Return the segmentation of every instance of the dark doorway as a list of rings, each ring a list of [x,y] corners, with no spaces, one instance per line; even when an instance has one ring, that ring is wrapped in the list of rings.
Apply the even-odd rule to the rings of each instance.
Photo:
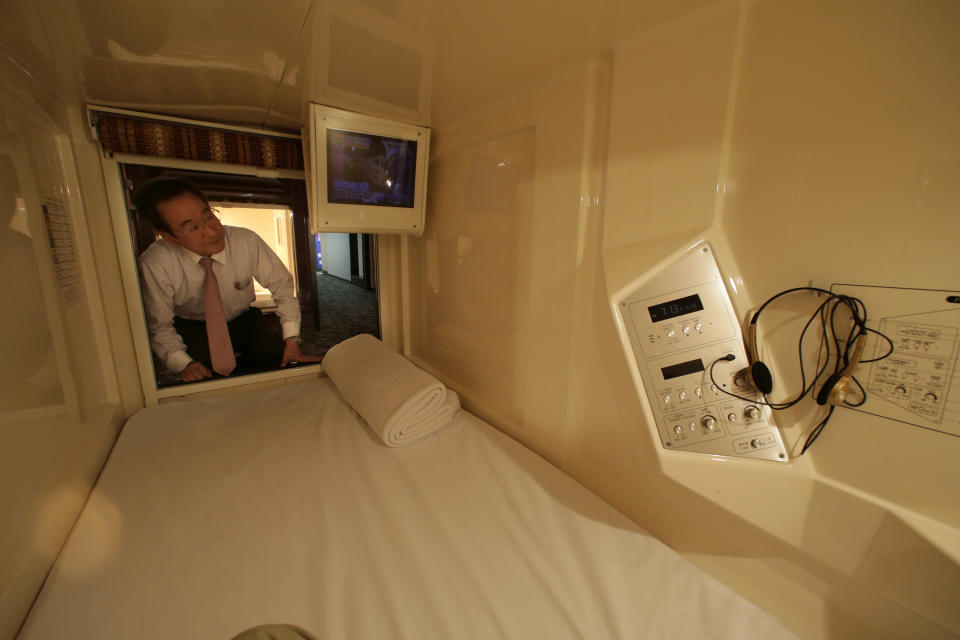
[[[371,276],[371,244],[370,236],[366,234],[361,234],[351,233],[349,235],[351,278],[350,279],[352,283],[365,289],[370,289],[374,288]]]

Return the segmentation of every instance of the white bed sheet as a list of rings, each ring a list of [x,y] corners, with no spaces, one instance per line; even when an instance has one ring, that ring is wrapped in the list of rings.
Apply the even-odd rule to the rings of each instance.
[[[248,627],[268,623],[293,623],[323,638],[793,638],[779,622],[679,556],[559,470],[487,424],[464,412],[458,424],[407,448],[389,448],[382,444],[339,396],[328,378],[243,395],[165,405],[138,413],[127,423],[106,467],[19,637],[23,639],[227,639]]]

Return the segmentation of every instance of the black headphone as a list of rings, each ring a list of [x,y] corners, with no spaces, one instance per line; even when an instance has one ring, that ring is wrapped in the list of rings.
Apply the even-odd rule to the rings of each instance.
[[[853,353],[847,365],[840,371],[835,373],[828,378],[816,396],[817,405],[837,405],[844,402],[850,384],[853,380],[853,371],[859,363],[865,346],[867,335],[865,331],[860,333],[856,339]]]
[[[765,395],[771,392],[773,387],[772,375],[766,364],[759,360],[756,343],[757,322],[760,311],[759,309],[753,316],[748,326],[746,346],[746,353],[748,361],[748,366],[738,371],[734,376],[734,384],[746,391],[756,390]]]
[[[817,405],[830,406],[827,414],[810,432],[801,451],[801,456],[814,443],[833,414],[837,405],[860,407],[866,402],[866,391],[853,374],[858,364],[873,362],[886,358],[894,352],[894,345],[890,338],[878,331],[867,327],[867,314],[865,305],[857,298],[814,287],[798,287],[779,292],[765,301],[754,313],[747,328],[746,349],[748,366],[734,373],[734,385],[746,392],[757,391],[765,395],[762,401],[729,392],[715,382],[713,369],[721,361],[731,362],[737,357],[729,353],[716,359],[709,367],[710,380],[721,393],[778,410],[786,409],[795,405],[812,392],[818,380],[825,372],[831,361],[835,361],[834,371],[815,395]],[[799,343],[801,350],[800,365],[801,389],[795,398],[780,402],[769,402],[765,396],[774,388],[770,368],[759,360],[756,335],[759,316],[768,305],[778,298],[797,291],[810,291],[827,295],[826,300],[814,311],[800,335]],[[826,359],[808,386],[803,366],[802,347],[806,331],[818,317],[824,332]],[[869,332],[886,341],[889,349],[884,354],[865,361],[861,360]],[[853,326],[845,339],[838,335],[834,322],[834,315],[839,307],[845,307],[850,313]],[[859,388],[862,397],[856,402],[849,402],[846,397],[852,383]],[[841,340],[846,343],[841,348]]]
[[[850,403],[846,401],[846,395],[852,383],[863,389],[853,376],[854,369],[860,364],[868,333],[875,333],[889,343],[889,352],[868,362],[885,358],[891,354],[894,346],[885,335],[866,327],[866,309],[859,299],[814,287],[797,287],[779,292],[762,303],[753,314],[748,324],[746,339],[746,351],[748,365],[734,374],[734,385],[744,393],[759,392],[765,396],[772,391],[773,385],[772,373],[767,365],[759,359],[757,340],[757,324],[762,311],[775,300],[788,294],[801,291],[811,291],[826,295],[827,299],[813,314],[807,324],[807,328],[817,316],[822,314],[821,322],[826,333],[828,309],[831,314],[840,306],[846,307],[850,312],[854,327],[847,339],[847,348],[841,349],[837,343],[836,368],[814,397],[819,405],[834,405],[843,403],[852,406],[858,406],[863,403]],[[798,396],[792,400],[781,402],[758,401],[726,390],[718,386],[720,392],[743,400],[765,405],[775,410],[788,408],[798,402],[811,391],[814,385],[826,368],[825,363],[823,368],[818,371],[809,387],[805,385]],[[731,353],[713,362],[710,368],[711,381],[716,384],[713,378],[713,368],[719,361],[731,361],[736,359]],[[832,352],[828,345],[827,354],[828,362]],[[802,342],[806,327],[801,335]],[[803,370],[801,360],[801,375]]]

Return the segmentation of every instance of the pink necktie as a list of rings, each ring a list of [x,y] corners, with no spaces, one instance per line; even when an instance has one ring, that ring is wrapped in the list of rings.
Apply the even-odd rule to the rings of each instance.
[[[207,271],[203,285],[205,321],[212,367],[213,371],[223,376],[229,375],[236,365],[235,359],[220,295],[217,279],[213,271],[213,260],[208,257],[202,257],[200,263]]]

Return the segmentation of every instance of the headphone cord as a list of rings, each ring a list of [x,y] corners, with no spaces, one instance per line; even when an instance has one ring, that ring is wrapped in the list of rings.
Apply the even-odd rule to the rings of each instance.
[[[798,341],[798,357],[801,379],[801,392],[793,399],[781,402],[771,402],[763,395],[763,400],[745,397],[728,391],[718,384],[714,377],[713,370],[716,364],[721,361],[731,361],[736,358],[732,353],[715,360],[710,366],[709,373],[711,383],[723,394],[745,401],[769,407],[773,410],[784,410],[797,404],[813,390],[816,384],[828,367],[831,353],[828,346],[827,351],[827,356],[822,367],[820,367],[808,386],[806,380],[806,374],[803,357],[803,342],[810,327],[819,316],[825,333],[827,322],[826,308],[832,303],[838,304],[835,294],[830,294],[831,296],[814,310],[804,327]],[[779,294],[775,298],[786,293],[810,289],[821,291],[825,290],[810,288],[796,288]],[[755,318],[767,303],[766,303],[754,314]]]
[[[799,455],[803,455],[812,445],[823,431],[823,429],[832,416],[837,405],[831,405],[827,414],[821,421],[811,432],[808,436],[803,446]]]
[[[836,293],[816,287],[797,287],[782,291],[768,299],[754,312],[749,324],[756,325],[761,312],[775,300],[788,294],[801,291],[812,291],[825,294],[828,298],[816,308],[804,326],[798,341],[798,357],[801,380],[801,391],[795,398],[782,402],[769,402],[763,393],[763,400],[742,396],[728,391],[718,384],[714,376],[714,369],[717,363],[724,361],[730,362],[736,359],[735,354],[727,354],[714,360],[709,367],[708,374],[713,387],[721,393],[751,403],[769,407],[773,410],[783,410],[794,406],[814,390],[817,382],[827,370],[835,356],[833,375],[837,376],[852,363],[851,353],[856,350],[856,344],[868,334],[875,334],[887,342],[887,352],[875,358],[858,361],[862,363],[872,363],[889,357],[894,352],[894,345],[891,339],[879,331],[867,327],[867,312],[865,304],[858,298]],[[818,317],[824,338],[818,351],[821,355],[826,350],[823,366],[819,366],[819,356],[816,374],[807,386],[803,354],[803,345],[808,329]],[[852,325],[842,348],[836,325],[837,309],[844,305],[850,313]],[[834,413],[836,406],[831,404],[827,414],[808,435],[800,454],[804,454],[819,436]],[[851,371],[850,379],[857,385],[861,396],[859,402],[842,401],[846,406],[861,407],[867,400],[866,390]]]

